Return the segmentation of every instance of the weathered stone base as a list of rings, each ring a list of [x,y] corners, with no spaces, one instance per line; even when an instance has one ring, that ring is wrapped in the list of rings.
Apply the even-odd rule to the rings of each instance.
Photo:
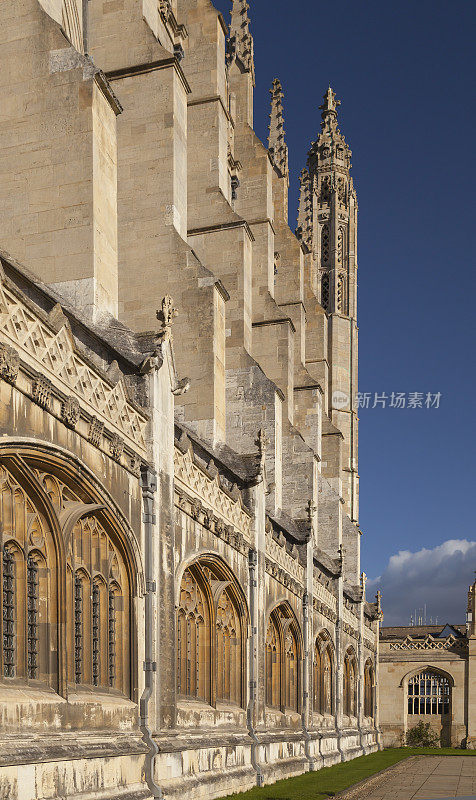
[[[352,729],[338,732],[334,730],[311,731],[308,738],[300,731],[257,732],[259,744],[254,745],[247,734],[239,735],[210,732],[209,736],[203,731],[196,735],[192,733],[156,739],[160,750],[156,760],[155,780],[166,797],[179,797],[183,800],[200,800],[205,797],[211,800],[258,786],[258,769],[263,783],[268,784],[373,752],[378,751],[377,734],[374,729],[357,730]]]
[[[151,800],[150,791],[143,780],[144,753],[136,753],[117,756],[107,755],[108,747],[105,742],[105,755],[90,757],[85,756],[72,760],[39,761],[35,763],[4,763],[0,765],[0,800]]]

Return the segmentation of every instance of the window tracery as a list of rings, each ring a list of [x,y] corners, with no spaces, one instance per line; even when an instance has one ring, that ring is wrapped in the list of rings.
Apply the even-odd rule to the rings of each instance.
[[[412,715],[446,715],[450,713],[451,686],[448,678],[435,672],[427,670],[412,677],[408,682],[408,713]]]
[[[337,291],[337,308],[340,313],[346,313],[345,292],[345,277],[342,273],[338,276]]]
[[[296,638],[293,630],[289,628],[285,638],[285,707],[297,711],[298,709],[298,651]]]
[[[330,229],[328,224],[324,224],[321,231],[321,265],[324,266],[328,265],[329,261],[330,253]]]
[[[4,546],[3,551],[3,568],[2,572],[3,594],[3,658],[4,676],[10,678],[15,677],[16,658],[15,657],[15,625],[16,585],[15,562],[13,554],[8,548]]]
[[[345,654],[344,665],[343,698],[344,704],[344,714],[355,717],[357,710],[357,672],[355,655],[351,650]]]
[[[219,702],[243,705],[243,655],[245,651],[243,615],[244,611],[237,599],[237,584],[225,568],[211,559],[204,558],[194,563],[184,571],[179,592],[177,615],[177,691],[179,695],[213,704]]]
[[[295,621],[286,606],[278,606],[270,615],[267,631],[265,648],[266,670],[266,704],[271,707],[279,708],[283,711],[287,708],[295,711],[299,711],[300,669],[300,659],[298,635]]]
[[[1,677],[40,681],[59,691],[62,659],[66,661],[65,674],[70,685],[88,684],[129,694],[130,624],[130,584],[126,560],[97,515],[91,514],[80,518],[69,533],[62,531],[60,522],[64,511],[87,511],[87,492],[80,496],[54,475],[39,470],[18,457],[14,475],[4,463],[0,463],[0,515],[2,535],[0,550],[2,584],[0,597],[1,607],[0,619],[2,643],[0,673]],[[66,648],[62,653],[58,649],[58,630],[64,623],[66,631]],[[60,535],[66,548],[66,563],[61,565]],[[58,608],[59,591],[66,594],[65,609]],[[61,574],[65,575],[65,587],[61,588],[58,581]],[[23,472],[25,476],[27,490],[22,486]]]
[[[323,308],[328,312],[330,308],[330,278],[329,273],[324,273],[321,278],[321,304]]]
[[[276,622],[271,614],[268,626],[266,640],[266,704],[272,707],[279,708],[281,704],[281,644],[280,637]]]
[[[369,717],[374,717],[374,670],[371,662],[367,661],[364,668],[364,716]]]
[[[333,714],[333,665],[332,646],[325,631],[317,637],[314,652],[314,670],[313,674],[314,684],[314,710],[322,714]]]

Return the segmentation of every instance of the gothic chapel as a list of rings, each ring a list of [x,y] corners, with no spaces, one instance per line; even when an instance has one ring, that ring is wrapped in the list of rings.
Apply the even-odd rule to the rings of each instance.
[[[377,712],[379,600],[369,603],[359,557],[357,371],[357,199],[350,172],[351,153],[338,124],[338,102],[331,87],[323,94],[321,126],[302,170],[297,231],[288,228],[289,175],[281,83],[273,81],[268,146],[264,146],[253,130],[254,55],[248,2],[233,0],[230,26],[208,0],[4,0],[0,4],[0,800],[134,800],[215,798],[372,752],[380,746]]]

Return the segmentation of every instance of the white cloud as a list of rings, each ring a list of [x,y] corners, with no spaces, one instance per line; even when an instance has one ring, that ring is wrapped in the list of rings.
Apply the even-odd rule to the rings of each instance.
[[[427,605],[427,622],[438,617],[438,623],[462,624],[465,620],[468,587],[474,580],[474,572],[476,568],[476,541],[450,539],[432,549],[424,548],[414,553],[408,550],[403,550],[390,557],[387,566],[380,577],[367,581],[367,597],[371,598],[378,588],[382,591],[382,605],[384,613],[384,625],[408,625],[412,614]]]

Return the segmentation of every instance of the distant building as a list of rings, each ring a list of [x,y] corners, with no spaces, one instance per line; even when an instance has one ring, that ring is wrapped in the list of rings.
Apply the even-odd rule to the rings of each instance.
[[[380,702],[380,724],[384,746],[400,745],[405,739],[407,732],[421,721],[429,722],[440,738],[441,746],[476,748],[476,634],[475,607],[476,582],[469,588],[467,620],[466,625],[433,625],[393,627],[382,627],[380,633],[379,680]]]

